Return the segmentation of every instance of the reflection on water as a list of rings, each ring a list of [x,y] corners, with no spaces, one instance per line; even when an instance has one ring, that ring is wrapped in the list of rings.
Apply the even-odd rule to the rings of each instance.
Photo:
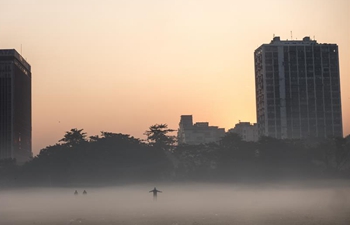
[[[154,202],[149,191],[154,185],[137,185],[125,187],[93,188],[48,188],[42,189],[38,188],[10,190],[0,190],[0,224],[111,224],[158,224],[181,225],[222,224],[350,224],[350,185],[343,182],[342,184],[322,185],[316,184],[312,186],[308,185],[248,185],[226,184],[222,185],[202,184],[159,184],[156,186],[164,192],[158,194],[158,201]],[[84,189],[86,189],[87,194],[83,195]],[[75,189],[79,193],[74,195]]]

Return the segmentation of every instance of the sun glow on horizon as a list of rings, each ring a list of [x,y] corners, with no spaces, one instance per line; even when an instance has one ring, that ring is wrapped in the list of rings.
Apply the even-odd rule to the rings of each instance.
[[[233,127],[239,120],[256,123],[254,65],[253,51],[262,44],[270,42],[274,34],[288,40],[292,29],[294,39],[301,39],[305,36],[314,37],[320,43],[337,43],[339,48],[344,136],[350,134],[350,27],[350,2],[345,0],[315,0],[307,1],[297,0],[292,2],[282,1],[236,1],[222,0],[218,1],[200,0],[184,1],[157,0],[147,1],[138,0],[124,1],[70,1],[66,0],[57,2],[38,0],[30,1],[14,0],[0,6],[1,41],[0,48],[16,48],[18,52],[23,45],[23,55],[32,66],[33,153],[37,154],[45,146],[54,144],[63,137],[64,132],[74,128],[82,128],[90,135],[96,135],[103,131],[126,133],[139,138],[144,138],[143,133],[150,126],[157,123],[167,123],[171,129],[177,129],[181,114],[191,114],[195,122],[206,121],[213,125],[228,129]]]

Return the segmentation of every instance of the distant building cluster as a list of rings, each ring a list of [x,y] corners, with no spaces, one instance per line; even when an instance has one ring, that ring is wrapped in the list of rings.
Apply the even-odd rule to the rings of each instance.
[[[228,132],[235,133],[239,135],[242,139],[243,141],[252,142],[257,142],[259,138],[258,131],[258,127],[256,123],[252,124],[249,122],[240,122],[236,124],[234,128],[228,130]]]
[[[220,128],[217,126],[209,126],[209,122],[198,122],[194,124],[193,125],[193,120],[192,115],[182,115],[181,118],[179,125],[178,133],[177,138],[178,136],[178,144],[188,144],[195,145],[208,143],[213,142],[218,142],[225,134],[225,130],[224,128]]]
[[[278,37],[274,37],[270,43],[262,45],[254,51],[255,71],[255,83],[256,105],[257,123],[240,122],[227,132],[238,133],[244,141],[258,141],[259,137],[266,136],[281,139],[298,139],[314,137],[324,138],[329,137],[343,137],[340,83],[338,46],[334,44],[320,44],[306,36],[301,40],[282,40]],[[195,144],[212,142],[216,141],[224,134],[224,130],[217,127],[211,127],[208,122],[192,124],[192,116],[183,115],[181,119],[178,133],[179,143]]]

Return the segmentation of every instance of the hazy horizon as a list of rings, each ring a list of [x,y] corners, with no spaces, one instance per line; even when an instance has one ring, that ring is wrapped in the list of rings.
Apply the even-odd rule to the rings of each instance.
[[[309,36],[321,43],[334,43],[339,45],[340,73],[344,136],[350,134],[350,26],[350,1],[342,0],[279,1],[275,0],[264,1],[196,0],[187,1],[155,0],[150,1],[134,0],[110,1],[78,0],[74,1],[16,0],[8,1],[0,0],[0,49],[15,49],[25,57],[32,67],[32,108],[33,152],[35,156],[45,146],[56,144],[70,128],[84,129],[90,137],[104,131],[129,134],[138,138],[146,138],[143,134],[151,125],[158,123],[167,123],[171,129],[177,129],[181,114],[192,114],[195,122],[207,121],[212,125],[222,127],[227,130],[240,121],[256,122],[254,67],[253,51],[262,44],[270,42],[274,35],[286,39],[301,39],[305,36]]]

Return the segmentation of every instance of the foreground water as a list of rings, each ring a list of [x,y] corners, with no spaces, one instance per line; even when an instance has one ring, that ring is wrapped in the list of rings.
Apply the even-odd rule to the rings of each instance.
[[[334,181],[327,185],[321,184],[268,184],[263,185],[211,184],[157,184],[157,188],[163,192],[158,195],[158,201],[153,201],[150,191],[155,185],[138,185],[119,187],[97,188],[48,188],[43,189],[37,188],[0,191],[0,225],[11,224],[15,225],[42,224],[99,224],[107,225],[118,224],[132,225],[143,224],[149,225],[166,224],[170,225],[237,224],[350,224],[350,191],[349,184],[343,182],[338,184]],[[83,189],[87,189],[87,195],[82,195]],[[75,189],[80,193],[76,196],[73,195]]]

